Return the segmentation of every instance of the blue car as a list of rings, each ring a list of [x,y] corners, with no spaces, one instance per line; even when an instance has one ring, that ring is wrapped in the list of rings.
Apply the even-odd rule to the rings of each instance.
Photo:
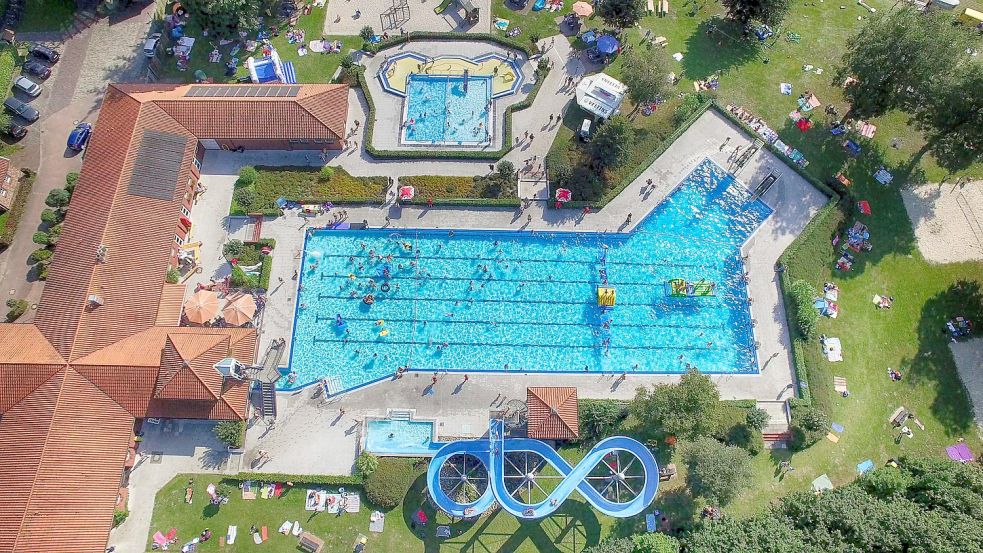
[[[67,147],[72,150],[77,151],[81,151],[85,146],[90,136],[92,127],[89,123],[78,123],[71,133],[67,141]]]

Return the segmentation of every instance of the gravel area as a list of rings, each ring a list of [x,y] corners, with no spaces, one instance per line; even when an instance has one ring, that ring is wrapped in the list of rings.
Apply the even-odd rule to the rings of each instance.
[[[902,192],[905,207],[912,222],[920,251],[929,262],[946,263],[983,260],[983,182],[977,181],[955,185],[947,183],[922,185]]]

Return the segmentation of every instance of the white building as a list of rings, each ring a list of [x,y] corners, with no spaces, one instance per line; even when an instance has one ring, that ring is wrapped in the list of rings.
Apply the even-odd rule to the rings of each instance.
[[[582,78],[576,90],[576,97],[578,105],[585,110],[599,117],[606,119],[618,113],[628,87],[616,79],[602,73]]]

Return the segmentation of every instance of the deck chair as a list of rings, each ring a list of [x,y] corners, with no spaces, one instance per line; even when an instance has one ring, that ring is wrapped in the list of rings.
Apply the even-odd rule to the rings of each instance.
[[[229,545],[234,545],[237,534],[237,525],[230,525],[228,528],[226,538],[226,543]]]

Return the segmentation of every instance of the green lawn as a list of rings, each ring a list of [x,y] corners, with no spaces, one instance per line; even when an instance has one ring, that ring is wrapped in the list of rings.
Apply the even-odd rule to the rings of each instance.
[[[179,71],[176,66],[175,59],[161,54],[162,81],[189,82],[194,81],[194,72],[199,69],[203,71],[217,83],[234,82],[237,78],[248,76],[248,72],[245,67],[245,59],[251,55],[261,56],[260,50],[252,53],[242,50],[236,54],[240,61],[236,74],[230,77],[225,76],[225,64],[229,59],[233,44],[222,46],[215,40],[210,41],[201,36],[201,30],[193,17],[185,27],[186,35],[196,38],[189,67],[186,71]],[[286,34],[287,25],[280,25],[280,35],[270,40],[282,60],[293,62],[299,83],[328,83],[340,65],[345,54],[351,49],[359,49],[363,42],[359,36],[331,36],[323,37],[329,40],[341,40],[343,44],[342,53],[328,54],[315,53],[310,51],[304,56],[298,54],[298,44],[289,44]],[[296,28],[305,30],[305,43],[322,38],[323,27],[326,9],[322,8],[315,8],[310,15],[300,17]],[[216,45],[223,56],[221,63],[210,63],[207,56],[213,48],[212,44]],[[255,33],[249,37],[255,39]]]
[[[517,11],[512,4],[506,4],[505,0],[492,0],[492,24],[498,18],[510,21],[509,31],[517,28],[521,29],[521,34],[516,38],[526,40],[531,40],[535,37],[541,38],[555,35],[558,31],[557,20],[569,12],[571,7],[576,0],[563,0],[564,9],[557,11],[540,10],[536,11],[531,10],[536,0],[529,0],[525,8]],[[496,30],[493,25],[492,31],[503,35],[507,34]]]
[[[16,31],[23,32],[58,31],[66,29],[72,22],[75,10],[75,0],[26,0],[24,14]]]

